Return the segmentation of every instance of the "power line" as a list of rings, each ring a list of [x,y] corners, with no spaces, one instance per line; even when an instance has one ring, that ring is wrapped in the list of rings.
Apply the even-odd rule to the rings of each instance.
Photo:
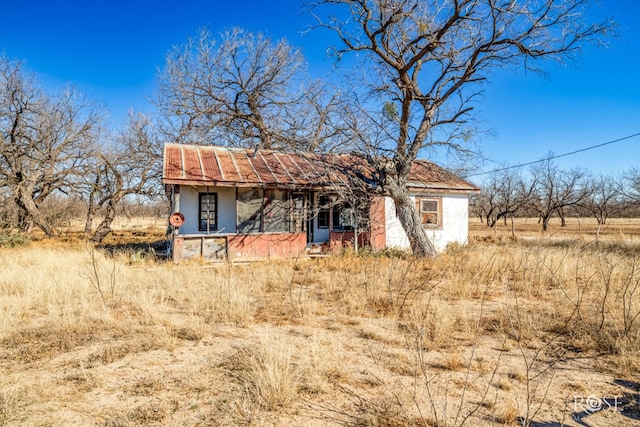
[[[640,136],[640,132],[630,135],[606,142],[569,152],[544,158],[539,160],[528,162],[506,167],[478,173],[470,174],[462,178],[466,178],[494,173],[530,165],[540,163],[551,160],[568,156],[598,148],[618,142]]]

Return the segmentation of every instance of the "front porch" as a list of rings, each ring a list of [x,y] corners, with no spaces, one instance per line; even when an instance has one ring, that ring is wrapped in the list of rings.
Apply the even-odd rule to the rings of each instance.
[[[173,261],[178,262],[188,259],[199,258],[209,262],[223,262],[252,261],[268,259],[304,257],[322,255],[338,252],[349,247],[354,247],[355,232],[351,231],[337,232],[331,231],[327,242],[307,242],[307,233],[264,233],[239,235],[241,234],[199,234],[177,235],[173,236],[171,252]],[[372,238],[370,231],[358,232],[358,247],[371,246]]]
[[[226,234],[206,235],[198,234],[173,236],[173,261],[177,262],[187,259],[201,257],[207,261],[250,261],[262,259],[293,257],[305,254],[306,244],[306,233],[262,233],[245,235],[233,234]]]

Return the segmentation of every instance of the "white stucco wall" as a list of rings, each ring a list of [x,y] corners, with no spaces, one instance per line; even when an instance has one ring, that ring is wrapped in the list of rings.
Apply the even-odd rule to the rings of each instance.
[[[433,194],[432,197],[441,197],[442,203],[442,218],[443,224],[442,229],[431,230],[427,229],[427,234],[438,251],[444,250],[449,243],[454,242],[462,244],[467,243],[468,235],[468,194]],[[391,247],[407,249],[410,247],[408,238],[396,215],[395,205],[392,199],[385,197],[386,235],[386,243],[387,247]],[[414,202],[416,197],[411,197]]]
[[[236,215],[235,211],[236,203],[236,190],[232,187],[209,187],[208,191],[211,193],[217,193],[218,210],[217,214],[218,230],[211,233],[236,233]],[[198,230],[198,215],[199,193],[207,192],[207,187],[202,187],[182,186],[180,194],[180,211],[185,217],[185,221],[179,230],[179,234],[207,234]]]

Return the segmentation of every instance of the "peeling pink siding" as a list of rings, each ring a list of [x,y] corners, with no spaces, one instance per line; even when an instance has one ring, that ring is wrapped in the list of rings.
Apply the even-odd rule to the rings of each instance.
[[[229,236],[227,246],[229,261],[251,260],[275,258],[291,258],[305,254],[306,242],[306,233],[297,233],[275,234],[267,233],[269,234],[261,234],[239,235]]]
[[[385,201],[384,197],[373,197],[370,209],[370,246],[374,249],[384,249],[386,246],[386,232],[385,221],[386,223]]]

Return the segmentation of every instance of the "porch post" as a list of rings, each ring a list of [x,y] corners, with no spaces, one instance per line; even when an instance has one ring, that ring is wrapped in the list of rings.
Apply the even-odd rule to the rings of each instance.
[[[170,245],[171,254],[174,262],[178,262],[182,260],[183,250],[183,243],[182,238],[178,237],[178,227],[173,227],[171,240]],[[173,212],[180,212],[180,185],[176,184],[173,184]]]
[[[173,185],[173,212],[180,212],[180,185],[174,184]]]

